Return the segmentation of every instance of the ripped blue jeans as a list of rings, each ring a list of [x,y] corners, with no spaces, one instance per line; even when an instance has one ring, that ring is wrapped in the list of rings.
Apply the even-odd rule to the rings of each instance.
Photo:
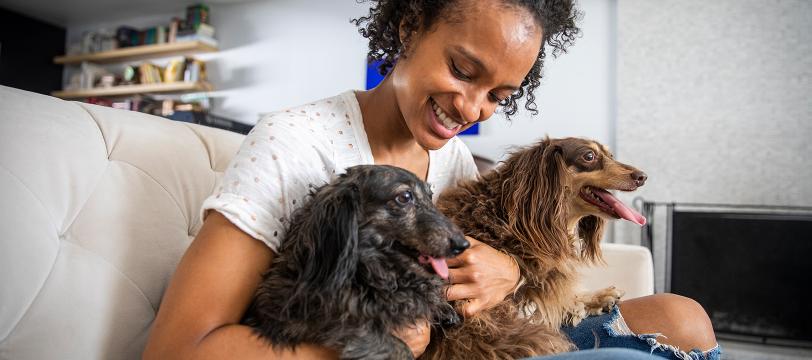
[[[620,312],[619,307],[615,306],[610,313],[601,315],[588,317],[573,327],[563,327],[562,330],[580,350],[585,350],[597,348],[623,348],[647,351],[656,356],[669,359],[686,360],[719,360],[721,356],[721,349],[718,345],[711,349],[705,350],[694,349],[687,352],[670,345],[660,343],[657,339],[663,335],[657,333],[649,334],[634,334],[628,327]]]

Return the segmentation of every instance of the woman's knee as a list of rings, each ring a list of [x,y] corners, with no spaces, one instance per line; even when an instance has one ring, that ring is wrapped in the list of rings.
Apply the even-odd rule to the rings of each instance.
[[[665,336],[658,339],[661,343],[674,345],[685,351],[693,349],[706,350],[716,347],[716,341],[711,322],[703,307],[693,299],[675,294],[659,294],[641,298],[628,300],[620,304],[620,309],[630,329],[637,334],[660,333]]]

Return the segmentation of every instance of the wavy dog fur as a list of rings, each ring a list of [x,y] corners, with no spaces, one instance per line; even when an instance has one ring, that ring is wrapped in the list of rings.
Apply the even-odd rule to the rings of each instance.
[[[394,167],[369,165],[350,168],[333,182],[314,191],[308,201],[292,215],[291,224],[269,269],[265,274],[243,322],[255,328],[257,334],[274,345],[293,347],[302,343],[320,344],[337,350],[342,359],[411,359],[413,354],[405,344],[391,334],[393,330],[414,324],[418,318],[451,323],[458,321],[458,317],[441,293],[444,281],[418,260],[418,256],[453,257],[469,245],[457,227],[433,206],[429,186],[408,171]]]
[[[616,161],[604,146],[596,142],[577,138],[555,139],[546,138],[537,144],[517,151],[498,167],[477,181],[464,182],[442,194],[437,204],[439,209],[453,220],[466,234],[514,257],[526,282],[516,293],[495,307],[465,319],[461,325],[450,329],[434,329],[432,341],[423,357],[431,359],[511,359],[569,351],[574,347],[559,328],[564,324],[574,324],[587,314],[596,314],[613,306],[622,293],[610,287],[592,298],[575,296],[576,265],[602,261],[599,243],[606,218],[613,218],[580,198],[579,192],[592,186],[607,189],[633,190],[645,182],[645,174],[634,168]],[[587,162],[584,158],[587,152],[593,152],[594,160]]]

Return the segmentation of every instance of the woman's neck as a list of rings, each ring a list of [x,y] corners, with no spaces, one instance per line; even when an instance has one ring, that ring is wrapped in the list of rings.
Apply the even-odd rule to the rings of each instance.
[[[379,85],[372,89],[355,93],[361,110],[364,126],[373,156],[378,164],[404,165],[398,164],[402,161],[412,162],[416,157],[425,156],[426,152],[415,140],[410,130],[406,125],[399,108],[392,84],[391,76],[387,76]]]

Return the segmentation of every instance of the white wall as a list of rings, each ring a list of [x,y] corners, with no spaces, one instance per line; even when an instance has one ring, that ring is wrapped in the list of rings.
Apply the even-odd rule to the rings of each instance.
[[[358,34],[357,29],[349,20],[368,13],[368,5],[351,0],[321,0],[317,1],[276,0],[232,5],[212,6],[212,21],[217,30],[222,51],[210,59],[211,79],[221,90],[216,94],[224,97],[215,104],[217,113],[239,119],[249,123],[255,123],[259,114],[337,94],[351,88],[361,89],[365,86],[367,42]]]
[[[762,1],[752,0],[678,0],[669,1],[625,0],[618,3],[618,113],[617,132],[618,156],[646,171],[650,180],[637,194],[653,201],[761,205],[812,206],[812,53],[812,2],[801,0]],[[639,241],[639,228],[619,223],[615,237],[620,241],[635,243]],[[665,239],[664,227],[656,226],[655,237]],[[658,226],[666,223],[661,211],[655,219]],[[663,259],[663,254],[655,252],[655,259]]]

